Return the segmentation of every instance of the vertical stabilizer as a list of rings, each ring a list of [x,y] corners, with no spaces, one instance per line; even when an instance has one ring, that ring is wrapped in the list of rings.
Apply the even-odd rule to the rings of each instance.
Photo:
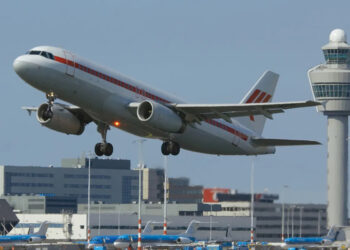
[[[145,234],[149,234],[153,231],[154,225],[155,222],[153,221],[148,221],[146,224],[142,233]]]
[[[256,103],[264,103],[271,102],[272,98],[274,94],[278,79],[279,75],[271,71],[267,71],[263,73],[263,74],[245,96],[241,102],[241,104]],[[238,117],[234,119],[244,126],[250,129],[260,135],[262,134],[265,125],[266,117],[262,115],[254,115],[246,117]]]
[[[199,221],[193,220],[192,220],[189,225],[186,231],[183,235],[184,236],[192,236],[194,234],[198,227],[200,223]]]
[[[48,221],[44,221],[40,226],[40,227],[37,232],[33,233],[36,235],[39,235],[46,236],[46,233],[50,223]]]

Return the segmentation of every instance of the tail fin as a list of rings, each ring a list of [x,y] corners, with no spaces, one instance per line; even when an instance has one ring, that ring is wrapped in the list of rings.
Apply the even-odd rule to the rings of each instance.
[[[142,233],[145,234],[149,234],[153,231],[154,225],[155,222],[153,221],[148,221],[146,224]]]
[[[336,238],[339,232],[339,228],[337,228],[334,226],[332,226],[328,232],[326,238],[333,241],[337,239]]]
[[[45,237],[48,228],[50,224],[48,221],[44,221],[40,226],[40,227],[37,232],[36,232],[32,234],[39,235],[44,235]]]
[[[245,96],[241,102],[241,104],[250,103],[265,103],[271,101],[274,94],[278,79],[279,75],[271,71],[267,71],[263,73],[263,74]],[[254,115],[256,116],[243,117],[239,117],[235,118],[238,122],[260,135],[261,135],[265,125],[266,117],[262,115]]]
[[[198,227],[200,223],[200,221],[192,220],[189,225],[186,231],[183,235],[184,236],[192,236],[194,234]]]
[[[231,240],[232,238],[232,230],[231,225],[227,225],[226,234],[225,233],[225,238]]]

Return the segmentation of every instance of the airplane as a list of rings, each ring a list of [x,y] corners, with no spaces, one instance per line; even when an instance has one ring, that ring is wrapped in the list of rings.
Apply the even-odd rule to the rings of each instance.
[[[279,246],[285,249],[294,248],[307,248],[316,247],[329,246],[336,240],[340,230],[340,227],[333,227],[335,226],[331,227],[326,236],[318,237],[294,237],[286,238],[283,243],[275,243],[275,245],[279,244]]]
[[[31,228],[30,230],[29,228],[29,234],[25,235],[10,235],[0,236],[0,246],[11,245],[16,245],[26,243],[36,243],[43,242],[46,238],[46,233],[50,223],[46,221],[45,221],[43,222],[42,222],[37,232],[32,232]]]
[[[97,156],[110,156],[113,152],[113,145],[107,141],[107,132],[112,126],[138,136],[159,139],[163,142],[161,146],[161,152],[165,155],[176,155],[180,153],[180,148],[201,153],[219,155],[248,155],[271,154],[275,153],[275,146],[308,145],[321,144],[317,141],[273,139],[263,138],[262,134],[266,118],[272,119],[272,114],[281,113],[288,109],[315,106],[321,104],[314,101],[282,102],[271,103],[279,75],[268,70],[264,73],[239,104],[199,104],[187,103],[179,98],[132,79],[117,72],[89,61],[67,50],[50,46],[39,46],[29,50],[26,54],[20,56],[15,59],[13,65],[14,70],[25,82],[46,94],[47,102],[42,104],[38,107],[22,107],[30,114],[34,111],[40,124],[50,129],[67,134],[81,135],[86,125],[91,122],[97,123],[97,131],[101,134],[102,142],[95,144],[95,152]],[[58,98],[73,105],[54,102]]]
[[[192,220],[189,225],[185,233],[178,235],[147,235],[141,234],[141,243],[143,247],[168,247],[186,245],[195,242],[193,235],[197,228],[200,222],[195,220]],[[138,239],[137,233],[132,235],[121,235],[114,243],[114,247],[120,249],[127,248],[131,246],[133,248],[137,247]]]
[[[94,249],[95,246],[104,246],[113,245],[113,243],[121,236],[119,235],[105,235],[103,236],[95,236],[89,241],[91,242],[87,242],[87,249]],[[149,234],[152,232],[153,228],[154,221],[148,221],[145,226],[143,231],[142,234]]]

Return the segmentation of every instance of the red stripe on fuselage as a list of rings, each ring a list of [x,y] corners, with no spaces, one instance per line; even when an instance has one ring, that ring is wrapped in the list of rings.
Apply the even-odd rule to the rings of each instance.
[[[54,56],[56,61],[64,64],[72,66],[85,72],[112,83],[123,88],[153,100],[158,101],[165,103],[170,103],[170,101],[164,99],[146,91],[137,87],[131,85],[125,82],[123,82],[117,79],[99,72],[92,69],[81,64],[56,56]],[[236,136],[237,136],[243,140],[247,141],[248,136],[235,129],[230,127],[215,120],[206,120],[207,123],[216,127],[224,130]],[[253,101],[260,92],[259,90],[256,90],[249,99],[248,102],[252,97]]]

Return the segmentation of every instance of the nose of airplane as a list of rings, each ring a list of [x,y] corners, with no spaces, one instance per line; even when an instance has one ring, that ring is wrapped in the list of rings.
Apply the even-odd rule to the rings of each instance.
[[[24,60],[23,56],[20,56],[16,58],[13,63],[13,67],[15,71],[18,75],[22,77],[28,69],[28,63]]]

